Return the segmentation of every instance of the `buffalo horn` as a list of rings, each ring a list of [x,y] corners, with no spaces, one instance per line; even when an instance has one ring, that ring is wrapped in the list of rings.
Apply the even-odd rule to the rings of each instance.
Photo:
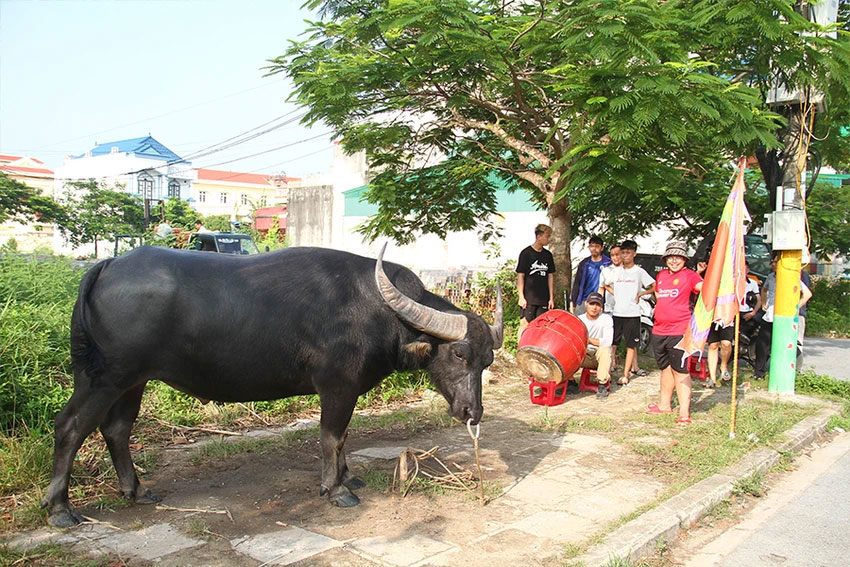
[[[496,290],[497,294],[496,301],[496,307],[494,317],[494,324],[489,326],[494,345],[494,351],[502,347],[504,335],[503,316],[502,295],[500,286],[497,286]]]
[[[466,337],[467,329],[467,319],[465,315],[459,314],[449,314],[418,303],[401,293],[391,282],[383,270],[382,260],[386,247],[385,243],[376,261],[375,277],[378,288],[386,304],[404,321],[418,330],[440,339],[452,341],[460,340]]]

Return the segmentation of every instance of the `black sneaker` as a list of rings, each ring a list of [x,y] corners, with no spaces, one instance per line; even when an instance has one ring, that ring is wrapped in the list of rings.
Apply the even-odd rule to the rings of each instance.
[[[603,399],[608,397],[609,393],[606,385],[599,384],[597,390],[596,397],[600,399]]]

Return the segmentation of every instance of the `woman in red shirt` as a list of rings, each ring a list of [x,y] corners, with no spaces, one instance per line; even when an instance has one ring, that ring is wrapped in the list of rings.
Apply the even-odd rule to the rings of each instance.
[[[648,406],[647,411],[652,414],[672,413],[671,405],[673,392],[675,389],[679,404],[678,424],[685,425],[691,423],[690,416],[691,381],[687,366],[687,359],[683,351],[674,347],[682,338],[691,319],[690,297],[702,289],[702,278],[694,271],[685,267],[687,252],[685,243],[678,241],[671,241],[666,248],[663,259],[667,267],[658,273],[655,285],[638,296],[654,292],[657,300],[654,312],[654,323],[651,340],[651,344],[658,366],[661,370],[661,381],[659,403]]]

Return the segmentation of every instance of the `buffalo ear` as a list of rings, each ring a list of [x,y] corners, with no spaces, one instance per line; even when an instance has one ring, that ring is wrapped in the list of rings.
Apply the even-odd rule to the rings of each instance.
[[[419,362],[422,362],[430,356],[432,350],[432,346],[429,342],[419,341],[404,344],[403,350],[414,359]]]

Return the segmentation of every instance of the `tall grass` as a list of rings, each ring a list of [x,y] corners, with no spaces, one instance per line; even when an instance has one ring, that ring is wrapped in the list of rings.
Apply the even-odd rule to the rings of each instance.
[[[9,435],[22,426],[35,431],[50,429],[50,422],[69,396],[72,383],[69,350],[69,321],[82,271],[73,268],[70,261],[61,259],[31,260],[9,255],[0,258],[0,431]]]

